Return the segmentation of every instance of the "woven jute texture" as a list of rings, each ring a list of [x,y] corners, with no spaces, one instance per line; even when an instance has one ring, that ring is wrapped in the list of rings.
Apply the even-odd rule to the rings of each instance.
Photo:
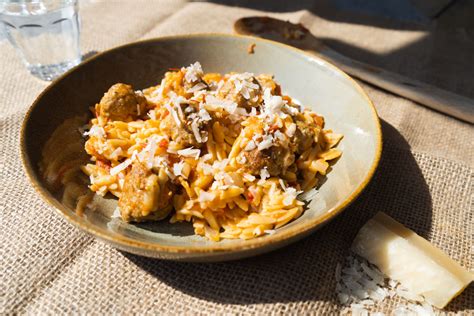
[[[373,180],[361,196],[339,217],[308,238],[278,251],[245,260],[214,264],[191,264],[153,260],[120,252],[74,228],[39,198],[26,179],[19,157],[19,137],[21,122],[28,107],[41,90],[48,86],[28,74],[10,46],[4,40],[0,46],[0,314],[271,314],[339,314],[343,308],[336,302],[334,269],[337,263],[342,263],[359,228],[378,211],[383,211],[429,240],[466,268],[473,271],[473,151],[473,127],[367,85],[361,84],[374,102],[382,120],[384,149],[380,165]],[[190,3],[175,1],[94,2],[85,3],[81,9],[83,25],[82,46],[84,53],[102,50],[131,41],[163,35],[199,32],[231,32],[233,20],[241,16],[267,13],[250,9],[205,3]],[[420,30],[385,29],[326,20],[309,11],[269,13],[295,22],[304,21],[316,35],[342,39],[378,51],[410,43],[422,35]],[[472,285],[445,309],[449,313],[474,314],[474,290]],[[400,302],[394,298],[376,306],[376,310],[390,313]],[[403,72],[420,77],[419,67],[406,62]],[[404,63],[387,59],[384,65],[396,71]],[[463,85],[470,77],[451,77],[450,85]],[[462,91],[470,96],[473,84]]]

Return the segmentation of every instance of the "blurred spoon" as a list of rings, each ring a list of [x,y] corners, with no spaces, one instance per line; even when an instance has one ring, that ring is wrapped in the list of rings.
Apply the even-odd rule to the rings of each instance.
[[[234,30],[240,34],[257,36],[290,45],[314,54],[336,65],[349,74],[362,80],[393,93],[417,102],[430,108],[457,118],[464,121],[474,124],[474,100],[453,93],[392,72],[354,60],[335,51],[325,45],[313,35],[301,24],[294,24],[290,22],[268,17],[245,17],[237,20],[234,25]]]

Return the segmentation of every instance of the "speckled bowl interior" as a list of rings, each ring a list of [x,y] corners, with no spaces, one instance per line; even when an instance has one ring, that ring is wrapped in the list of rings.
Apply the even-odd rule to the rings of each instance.
[[[194,261],[215,261],[236,259],[276,249],[307,235],[342,211],[359,194],[369,181],[377,165],[381,150],[381,133],[378,118],[371,102],[359,86],[340,70],[324,61],[296,49],[269,41],[249,37],[226,35],[194,35],[154,39],[126,45],[100,54],[86,61],[51,84],[37,99],[26,116],[22,132],[21,147],[25,168],[34,186],[45,200],[56,208],[68,221],[101,239],[123,250],[146,256],[168,259]],[[216,243],[194,235],[191,225],[164,222],[141,224],[129,224],[110,217],[116,204],[115,199],[102,199],[99,210],[79,216],[70,208],[62,204],[55,194],[47,189],[38,167],[43,146],[56,127],[68,118],[88,112],[88,108],[96,103],[112,84],[119,82],[132,84],[136,89],[141,89],[158,83],[168,68],[185,66],[199,60],[206,72],[248,72],[273,74],[286,93],[325,117],[326,127],[345,135],[339,147],[343,152],[342,157],[338,160],[301,217],[276,231],[276,233],[251,240],[226,240]],[[256,44],[254,54],[248,54],[247,49],[252,42]]]

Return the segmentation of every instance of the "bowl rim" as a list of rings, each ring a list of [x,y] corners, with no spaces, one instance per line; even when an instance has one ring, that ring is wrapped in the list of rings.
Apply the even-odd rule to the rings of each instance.
[[[36,98],[26,113],[22,123],[20,134],[20,151],[23,167],[32,185],[43,200],[70,223],[88,233],[98,238],[126,249],[130,247],[137,250],[149,250],[162,253],[202,254],[209,253],[229,253],[240,252],[282,242],[303,235],[310,233],[318,226],[329,221],[337,216],[355,200],[366,187],[372,178],[380,161],[382,150],[382,133],[380,121],[374,105],[366,93],[354,79],[334,65],[320,57],[291,46],[281,43],[261,38],[244,35],[221,33],[197,33],[191,34],[165,36],[132,42],[103,51],[87,59],[75,67],[65,72],[44,89]],[[57,200],[42,184],[34,170],[26,149],[26,129],[32,113],[39,103],[42,97],[60,81],[82,65],[90,62],[102,56],[127,47],[150,42],[158,42],[162,40],[182,40],[206,37],[217,38],[221,37],[234,38],[241,38],[273,45],[302,54],[309,58],[317,61],[347,79],[366,100],[372,112],[372,118],[376,126],[376,148],[372,163],[363,180],[347,198],[329,210],[323,215],[309,221],[297,224],[278,234],[267,235],[252,239],[246,240],[242,243],[236,244],[225,244],[217,242],[209,245],[196,247],[180,246],[169,246],[156,243],[140,241],[122,236],[113,236],[96,229],[94,225],[78,220],[67,212],[72,212]]]

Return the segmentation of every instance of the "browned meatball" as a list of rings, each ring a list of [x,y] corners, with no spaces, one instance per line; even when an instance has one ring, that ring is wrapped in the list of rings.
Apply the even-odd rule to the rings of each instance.
[[[181,105],[181,111],[180,111],[183,115],[178,114],[178,118],[180,119],[180,126],[178,126],[175,120],[171,114],[166,116],[160,123],[160,128],[168,134],[171,135],[171,139],[179,144],[183,147],[188,147],[192,146],[196,148],[202,147],[203,143],[197,140],[192,127],[193,121],[196,117],[197,109],[191,105],[182,103]],[[207,128],[209,124],[209,121],[197,120],[195,122],[201,136],[201,141],[207,137]]]
[[[98,116],[114,121],[125,121],[134,120],[146,114],[147,106],[146,98],[141,93],[136,93],[130,85],[118,83],[114,85],[105,93],[97,107]]]
[[[312,144],[314,139],[315,134],[314,131],[314,127],[309,126],[306,122],[297,119],[296,124],[297,128],[293,137],[293,142],[296,146],[297,153],[302,153],[308,149]]]
[[[250,151],[243,152],[246,159],[245,169],[250,173],[254,175],[259,175],[261,170],[266,166],[268,171],[271,176],[277,176],[286,172],[287,169],[293,164],[295,160],[295,156],[292,152],[290,148],[281,144],[276,144],[276,145],[264,150],[260,151],[257,149]]]
[[[130,221],[159,220],[164,218],[168,215],[172,208],[170,204],[172,193],[166,183],[160,185],[158,176],[150,171],[142,163],[134,163],[131,170],[125,178],[122,192],[118,204],[121,211],[121,216],[124,221]]]
[[[226,81],[220,90],[218,94],[218,98],[226,99],[237,103],[239,107],[245,108],[249,110],[253,107],[257,107],[262,99],[260,95],[262,91],[259,81],[257,81],[255,77],[251,77],[251,83],[255,84],[260,88],[256,89],[248,89],[249,96],[248,94],[249,99],[244,97],[241,92],[236,91],[235,84],[231,80]]]

